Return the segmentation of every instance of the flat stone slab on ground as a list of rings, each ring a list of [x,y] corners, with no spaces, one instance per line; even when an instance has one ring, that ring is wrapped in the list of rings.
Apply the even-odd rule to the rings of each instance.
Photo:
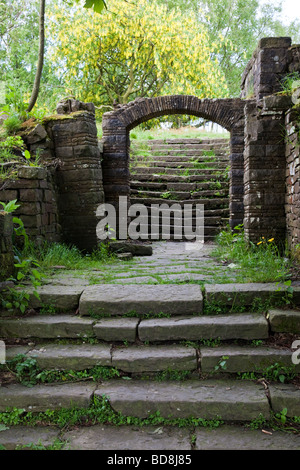
[[[93,336],[93,320],[70,315],[44,316],[36,316],[24,318],[17,318],[13,319],[5,318],[1,319],[1,337],[6,338],[77,338]]]
[[[300,450],[300,435],[294,435],[290,433],[270,430],[266,429],[269,434],[265,433],[261,430],[253,430],[240,426],[235,426],[225,425],[215,429],[196,428],[195,433],[196,439],[195,446],[195,450]]]
[[[259,299],[262,301],[273,299],[274,300],[280,300],[285,294],[287,288],[284,284],[272,283],[233,283],[231,284],[205,284],[205,298],[207,302],[220,302],[226,305],[234,306],[245,305],[251,305],[255,299]],[[300,300],[299,293],[300,295],[300,287],[296,285],[293,289],[293,300],[297,305]]]
[[[268,311],[268,317],[271,327],[271,331],[276,332],[286,332],[296,334],[300,334],[300,310],[290,310],[276,309],[272,309]]]
[[[222,340],[235,339],[263,339],[268,337],[268,323],[262,314],[230,314],[228,315],[206,315],[200,316],[148,319],[142,320],[138,327],[138,333],[141,341],[160,341],[183,340],[187,339],[191,341],[195,340],[219,338]]]
[[[300,418],[300,388],[292,384],[270,384],[269,387],[270,395],[270,399],[272,408],[275,413],[279,413],[285,408],[287,408],[287,416],[292,417],[296,416]]]
[[[79,310],[82,315],[96,314],[119,315],[134,313],[138,315],[149,314],[158,314],[162,313],[171,315],[190,314],[200,313],[202,310],[202,293],[199,285],[147,285],[121,285],[107,284],[105,285],[95,285],[87,287],[81,296]]]
[[[14,407],[27,411],[36,412],[42,412],[46,410],[53,410],[63,408],[72,408],[74,407],[85,408],[89,407],[96,385],[84,382],[79,383],[58,385],[48,384],[50,385],[36,385],[32,388],[19,384],[14,384],[3,387],[0,387],[0,411],[6,411],[7,408]]]
[[[118,348],[114,349],[112,353],[112,365],[120,370],[133,373],[159,371],[170,369],[175,370],[185,370],[192,371],[197,369],[197,358],[195,349],[191,348],[187,348],[180,346],[165,346],[138,346]]]
[[[65,344],[67,345],[50,344],[36,345],[27,355],[36,359],[38,367],[42,369],[73,370],[82,370],[91,368],[97,366],[111,366],[111,354],[109,345],[98,345],[100,344],[91,345],[86,343],[81,345]]]
[[[291,358],[292,352],[288,349],[284,350],[267,347],[243,346],[237,346],[233,345],[227,346],[222,346],[216,347],[214,348],[201,346],[200,350],[201,358],[201,372],[212,372],[222,359],[225,357],[226,364],[224,369],[220,368],[218,372],[235,373],[240,372],[257,371],[262,370],[271,365],[277,363],[289,367],[291,366]]]
[[[134,342],[137,337],[137,327],[139,322],[139,318],[128,318],[105,318],[94,323],[93,328],[96,337],[101,340],[106,341],[125,341]]]
[[[191,450],[189,433],[189,429],[178,428],[162,426],[147,426],[143,427],[125,426],[118,426],[118,427],[103,425],[97,425],[90,427],[80,428],[64,433],[63,438],[67,440],[69,449],[72,450]]]
[[[132,380],[125,384],[119,381],[107,381],[97,388],[95,395],[100,397],[104,395],[108,398],[112,408],[126,416],[135,416],[141,418],[145,418],[152,414],[159,412],[162,417],[183,418],[194,417],[206,419],[214,419],[219,418],[230,421],[252,420],[260,415],[268,419],[270,411],[268,401],[263,387],[252,382],[228,380],[219,381],[215,380],[190,380],[182,382],[148,382]]]
[[[30,300],[29,300],[31,308],[38,308],[46,306],[54,307],[58,310],[67,312],[71,312],[77,309],[78,307],[80,295],[81,295],[85,287],[84,285],[75,286],[63,285],[43,285],[36,288],[40,298],[39,300],[31,291]]]
[[[60,428],[40,426],[38,427],[18,426],[12,426],[7,429],[0,432],[0,444],[7,450],[14,450],[18,447],[21,448],[24,446],[29,446],[29,448],[33,445],[42,445],[46,447],[51,445],[59,438],[60,432]]]

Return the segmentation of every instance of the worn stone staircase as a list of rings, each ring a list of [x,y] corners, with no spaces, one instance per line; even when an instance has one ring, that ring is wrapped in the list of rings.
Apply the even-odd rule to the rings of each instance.
[[[297,307],[292,310],[271,308],[263,313],[253,312],[253,300],[264,302],[272,297],[275,303],[286,296],[285,287],[271,284],[242,284],[204,285],[203,289],[199,284],[131,285],[106,284],[55,289],[51,286],[42,286],[40,302],[32,296],[31,303],[36,312],[21,318],[2,317],[0,337],[7,343],[7,360],[21,353],[27,358],[35,358],[38,370],[66,370],[66,383],[37,384],[30,388],[18,383],[3,383],[0,389],[0,413],[10,408],[22,409],[24,414],[47,413],[67,409],[88,409],[95,400],[106,397],[114,415],[124,416],[130,424],[134,418],[156,423],[159,415],[162,436],[155,436],[155,427],[147,437],[147,443],[141,448],[142,434],[132,433],[121,449],[204,449],[210,447],[203,435],[204,429],[192,424],[200,419],[204,422],[222,421],[236,433],[237,427],[255,420],[263,420],[265,428],[273,413],[280,413],[287,407],[286,417],[300,416],[300,391],[296,383],[283,383],[266,379],[264,374],[271,366],[280,365],[288,369],[291,365],[291,338],[300,333],[300,312]],[[68,383],[68,376],[77,371],[90,370],[96,366],[118,371],[116,378],[93,380],[92,375],[85,380]],[[69,442],[70,448],[96,448],[93,442],[80,429],[81,441],[72,426],[63,432],[56,428],[56,437]],[[178,439],[170,439],[170,424],[173,419],[189,420],[186,425],[190,437],[178,447]],[[39,314],[40,303],[52,305],[55,299],[68,310]],[[0,434],[0,444],[14,447],[16,440],[11,429]],[[299,448],[299,441],[284,440],[277,443],[284,448]],[[294,306],[300,305],[300,288],[295,286],[293,296]],[[98,433],[97,448],[115,449],[104,437],[102,448]],[[113,421],[101,423],[102,431],[111,432]],[[233,302],[241,308],[241,312],[231,313]],[[223,433],[221,448],[229,448]],[[263,444],[266,449],[272,445],[271,441]],[[216,312],[222,304],[224,313]],[[250,373],[260,374],[254,380]],[[295,372],[299,373],[300,367],[295,365]],[[18,442],[24,440],[24,431]],[[20,427],[15,428],[16,435]]]
[[[146,142],[136,143],[132,140],[131,145],[132,150],[130,167],[131,171],[131,204],[140,203],[150,208],[151,204],[167,204],[171,206],[178,203],[182,208],[184,204],[193,204],[193,208],[188,215],[189,222],[194,230],[196,225],[195,204],[204,204],[204,235],[205,241],[212,240],[227,223],[229,214],[229,182],[228,178],[229,164],[229,151],[227,139],[213,139],[209,140],[193,139],[173,139],[171,140],[150,140]],[[152,233],[152,239],[163,239],[162,231],[164,225],[160,224],[153,227],[148,226],[148,233]],[[178,223],[179,214],[175,212],[171,222],[170,239],[177,239],[174,235],[174,224]]]

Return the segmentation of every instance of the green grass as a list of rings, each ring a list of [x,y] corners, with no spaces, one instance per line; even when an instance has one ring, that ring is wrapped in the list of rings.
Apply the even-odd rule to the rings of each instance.
[[[281,255],[280,249],[276,245],[274,239],[270,236],[268,240],[263,239],[259,244],[255,244],[246,240],[245,239],[243,230],[239,226],[240,230],[236,233],[232,233],[230,229],[221,232],[216,238],[217,247],[211,252],[211,256],[217,258],[218,261],[231,263],[235,265],[234,270],[237,274],[236,282],[283,282],[289,280],[289,273],[291,265],[291,261],[286,257]]]
[[[117,258],[111,253],[109,251],[108,245],[103,243],[99,245],[99,247],[89,254],[85,254],[76,247],[58,243],[49,243],[45,242],[42,246],[36,246],[30,242],[24,255],[31,256],[38,260],[42,271],[51,269],[54,266],[63,266],[67,269],[78,270],[88,270],[95,269],[109,263],[116,262]]]

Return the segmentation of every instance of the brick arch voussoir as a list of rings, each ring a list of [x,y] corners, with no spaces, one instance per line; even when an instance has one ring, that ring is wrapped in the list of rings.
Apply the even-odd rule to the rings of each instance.
[[[165,115],[176,114],[185,114],[197,116],[215,122],[230,132],[243,117],[244,101],[238,98],[232,99],[200,99],[194,96],[184,95],[167,96],[151,98],[139,98],[132,102],[122,106],[111,113],[109,119],[114,120],[116,119],[129,131],[138,125],[150,119]]]

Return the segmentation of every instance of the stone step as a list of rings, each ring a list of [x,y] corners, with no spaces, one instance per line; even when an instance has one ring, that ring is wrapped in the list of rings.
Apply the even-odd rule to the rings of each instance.
[[[188,192],[192,191],[213,190],[217,191],[220,190],[229,189],[229,182],[223,182],[215,183],[217,182],[203,183],[182,183],[172,182],[174,183],[168,182],[163,183],[147,182],[148,181],[143,182],[134,180],[129,183],[131,188],[131,189],[150,190],[154,190],[161,191],[165,190],[184,191],[188,191]]]
[[[110,381],[101,384],[94,393],[98,397],[107,396],[112,409],[126,416],[134,416],[140,418],[146,418],[158,412],[165,418],[177,418],[200,417],[204,419],[215,419],[220,418],[225,421],[249,421],[256,418],[260,415],[266,419],[270,418],[270,410],[268,400],[263,386],[244,381],[224,380],[206,380],[202,381],[194,380],[179,382],[166,382],[158,383],[154,381],[143,383],[144,381],[131,380],[127,384],[120,381]],[[300,394],[298,390],[298,398]]]
[[[181,382],[164,382],[133,380],[128,381],[118,380],[105,381],[101,384],[86,382],[59,384],[36,385],[32,388],[17,384],[11,384],[0,388],[0,411],[4,412],[9,408],[16,408],[21,409],[25,412],[37,413],[65,408],[88,408],[92,403],[95,397],[100,398],[106,397],[112,410],[125,416],[132,416],[143,419],[158,413],[164,418],[200,418],[208,420],[222,419],[223,421],[238,422],[250,421],[259,417],[269,420],[271,408],[276,414],[286,407],[288,417],[300,416],[300,390],[293,384],[269,385],[270,405],[263,385],[247,381],[206,379],[208,380],[189,380]]]
[[[180,183],[178,182],[186,183],[193,182],[200,183],[221,182],[225,181],[228,184],[228,178],[226,173],[220,175],[208,174],[202,175],[204,174],[191,175],[187,176],[177,175],[174,179],[174,175],[160,174],[154,173],[156,172],[150,173],[140,173],[132,172],[131,176],[132,180],[136,181],[137,180],[141,182],[155,182],[159,183],[166,182],[174,183],[175,182]]]
[[[39,315],[23,318],[1,318],[1,338],[36,339],[52,340],[61,338],[86,340],[92,338],[107,342],[134,342],[138,339],[143,342],[179,341],[183,340],[196,341],[219,338],[223,341],[235,339],[248,340],[268,338],[269,332],[269,326],[266,319],[262,314],[246,314],[195,315],[189,316],[185,314],[167,317],[143,319],[137,317],[117,317],[97,319],[64,314],[48,315]],[[142,289],[136,286],[123,286],[123,291],[140,291],[152,286],[151,293],[157,286],[144,285]],[[114,285],[114,290],[119,290],[121,286]],[[174,286],[166,285],[174,292]],[[190,286],[183,286],[187,292]]]
[[[170,149],[174,150],[181,149],[197,150],[201,150],[205,152],[218,150],[216,149],[228,150],[228,146],[224,143],[209,143],[211,144],[198,143],[176,142],[171,140],[167,143],[153,143],[153,141],[148,145],[151,150],[166,150]]]
[[[300,286],[296,285],[292,287],[292,292],[289,292],[289,286],[283,283],[237,283],[233,284],[210,284],[205,286],[205,302],[220,304],[230,307],[249,306],[254,304],[258,299],[260,302],[279,301],[283,299],[292,300],[295,305],[300,305]]]
[[[225,163],[229,164],[229,160],[228,156],[224,155],[216,155],[212,157],[206,156],[190,157],[192,156],[183,156],[177,157],[179,156],[165,155],[155,155],[155,161],[176,162],[180,164],[183,162],[197,163],[197,162],[201,163],[210,162],[221,163]],[[141,161],[145,163],[151,161],[154,157],[149,156],[137,155],[133,155],[130,159],[130,163],[134,164],[137,161]]]
[[[142,199],[144,205],[149,208],[153,204],[166,204],[171,207],[174,204],[178,204],[183,208],[184,204],[197,205],[195,204],[204,205],[204,209],[210,208],[208,209],[226,208],[228,207],[228,198],[221,198],[223,197],[218,198],[214,197],[210,198],[203,198],[179,200],[166,199],[161,197],[144,199],[135,197],[131,197],[131,204],[140,204]]]
[[[27,347],[25,357],[36,359],[38,370],[69,370],[80,371],[98,366],[115,368],[122,372],[136,374],[141,374],[149,372],[157,372],[169,370],[178,371],[198,371],[204,374],[220,373],[233,374],[247,372],[261,372],[275,364],[290,368],[292,364],[292,351],[288,349],[278,349],[270,347],[264,347],[228,345],[223,345],[216,347],[197,346],[197,350],[193,347],[187,347],[171,344],[167,345],[135,346],[118,346],[112,347],[108,344],[96,344],[92,345],[83,343],[79,345],[69,344],[62,345],[48,343],[44,343],[33,347]],[[7,359],[9,360],[15,357],[22,348],[24,354],[24,347],[12,347],[7,349]],[[299,364],[294,370],[300,372]],[[225,363],[220,367],[221,360]]]
[[[138,160],[136,163],[131,165],[131,168],[138,168],[141,163],[150,167],[154,167],[165,168],[166,170],[170,168],[179,169],[187,169],[185,168],[200,170],[202,169],[221,170],[228,166],[229,162],[223,161],[222,162],[218,161],[217,162],[213,161],[195,162],[197,161],[191,162],[192,161],[187,162],[181,161],[171,161],[157,160],[153,158],[149,157],[149,159],[145,160]]]
[[[136,175],[147,174],[158,174],[160,170],[160,172],[164,174],[171,175],[176,175],[180,176],[185,172],[189,173],[191,176],[194,175],[199,176],[197,175],[207,176],[213,174],[216,180],[218,176],[224,176],[228,173],[225,169],[221,168],[203,169],[189,168],[183,169],[185,168],[169,168],[154,166],[150,166],[144,167],[140,166],[136,166],[132,169],[131,173]]]
[[[66,450],[108,450],[112,451],[131,450],[154,451],[154,463],[159,458],[164,465],[168,460],[168,456],[163,454],[169,450],[178,451],[207,450],[236,450],[240,449],[247,450],[299,450],[299,435],[278,430],[265,433],[260,429],[251,429],[241,424],[225,424],[213,429],[205,427],[196,427],[193,431],[193,440],[191,440],[191,427],[158,426],[146,425],[140,427],[129,425],[113,426],[105,424],[97,424],[89,426],[78,426],[70,430],[61,430],[57,427],[51,426],[14,426],[0,432],[0,444],[7,450],[13,450],[21,446],[31,445],[49,447],[58,440],[63,443],[62,448]],[[183,457],[181,462],[189,462],[190,457]],[[161,452],[161,457],[157,456],[157,451]],[[114,462],[113,456],[110,461]]]
[[[138,327],[138,331],[139,339],[144,342],[147,341],[155,342],[164,341],[178,341],[182,340],[197,341],[205,339],[219,339],[223,341],[237,339],[245,340],[262,339],[268,338],[269,334],[268,328],[268,323],[264,316],[260,314],[254,314],[244,314],[189,316],[182,316],[171,318],[149,319],[145,319],[141,321]]]
[[[109,344],[64,344],[64,345],[48,343],[34,345],[36,347],[28,347],[24,356],[35,359],[39,370],[71,370],[78,371],[92,368],[96,366],[109,367],[117,368],[121,372],[138,374],[148,372],[156,372],[168,370],[194,371],[198,369],[198,363],[197,354],[195,349],[178,345],[126,346],[115,346],[113,347]],[[20,347],[12,347],[7,349],[7,357],[12,358],[18,354]]]
[[[131,189],[130,192],[131,197],[138,197],[142,200],[150,198],[158,198],[174,200],[179,200],[183,199],[184,200],[191,199],[191,200],[208,197],[224,197],[228,196],[228,190],[206,190],[190,192],[182,192],[174,190],[168,190],[165,192],[142,190]]]
[[[129,285],[125,286],[124,285],[96,285],[86,287],[80,299],[79,308],[80,315],[113,315],[111,316],[133,313],[136,315],[155,314],[159,315],[164,314],[174,315],[191,314],[198,314],[202,312],[202,293],[199,285],[191,285],[187,286],[181,285],[147,285],[143,286]]]
[[[175,138],[173,139],[152,139],[141,141],[142,144],[146,144],[150,145],[155,144],[225,144],[229,145],[229,139],[227,138],[204,139],[200,138]]]

